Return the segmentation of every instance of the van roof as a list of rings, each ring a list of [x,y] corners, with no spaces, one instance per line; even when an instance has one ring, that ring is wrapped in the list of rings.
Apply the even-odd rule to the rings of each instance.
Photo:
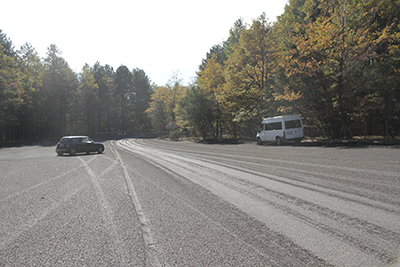
[[[301,116],[298,114],[294,114],[296,115],[288,115],[278,116],[265,118],[264,117],[263,122],[269,122],[280,121],[284,121],[292,119],[301,119]]]

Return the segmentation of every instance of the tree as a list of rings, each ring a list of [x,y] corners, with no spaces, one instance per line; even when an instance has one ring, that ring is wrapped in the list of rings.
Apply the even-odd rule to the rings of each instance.
[[[132,70],[133,80],[133,84],[135,96],[134,102],[134,106],[135,120],[136,128],[141,129],[147,128],[148,124],[147,122],[148,118],[145,112],[149,106],[150,99],[152,91],[149,78],[143,70],[137,68]]]
[[[154,128],[161,132],[165,131],[169,121],[175,122],[177,109],[178,104],[180,100],[184,95],[186,91],[186,87],[181,85],[181,80],[178,72],[174,73],[169,81],[169,83],[164,86],[160,86],[155,89],[151,97],[151,101],[149,107],[146,111],[150,118]],[[175,123],[174,131],[177,129],[177,125]]]
[[[44,127],[45,138],[58,138],[58,137],[69,133],[73,127],[73,123],[77,120],[77,114],[75,113],[76,105],[75,99],[78,85],[78,81],[75,73],[70,68],[68,64],[61,56],[61,52],[53,43],[48,49],[47,56],[44,60],[45,72],[43,79],[43,89],[41,97],[43,98],[45,111],[44,118],[47,125]]]
[[[400,12],[400,2],[392,0],[388,1],[368,1],[364,10],[371,10],[368,17],[363,16],[366,25],[369,29],[368,34],[375,44],[374,52],[376,56],[370,59],[370,65],[365,74],[371,82],[364,87],[363,93],[364,101],[359,111],[368,123],[368,134],[374,134],[373,129],[379,128],[386,132],[386,122],[388,122],[390,134],[397,129],[400,129],[400,67],[400,51],[399,47],[400,43],[400,26],[399,22]],[[381,125],[381,127],[371,127],[374,125]]]
[[[116,116],[115,101],[115,84],[114,80],[115,76],[115,73],[112,67],[108,65],[101,66],[99,62],[96,62],[92,69],[95,81],[98,86],[98,99],[97,122],[97,130],[100,132],[107,132],[114,131],[115,127]]]
[[[156,130],[161,132],[165,130],[166,125],[168,124],[169,112],[167,109],[167,103],[170,96],[171,91],[165,86],[158,86],[155,90],[151,97],[151,101],[149,107],[146,111],[150,118],[153,126]]]
[[[239,44],[234,47],[233,53],[226,62],[225,73],[226,84],[222,93],[226,105],[234,116],[234,121],[248,122],[248,127],[247,134],[251,134],[253,128],[252,126],[253,120],[261,117],[261,111],[264,109],[272,95],[272,91],[273,85],[271,77],[275,71],[275,51],[272,35],[272,27],[265,17],[264,13],[256,20],[254,20],[250,28],[241,31]]]
[[[133,83],[133,75],[126,66],[122,65],[116,70],[115,81],[116,88],[115,92],[115,96],[117,111],[117,118],[119,118],[117,126],[119,130],[127,130],[132,123],[133,107],[135,95]]]
[[[223,89],[225,85],[224,69],[222,64],[218,62],[216,55],[207,61],[205,68],[198,73],[197,83],[201,90],[192,90],[190,97],[198,99],[204,103],[206,102],[200,98],[198,94],[202,93],[207,100],[207,105],[212,102],[212,107],[211,111],[214,116],[205,116],[209,119],[211,118],[215,120],[211,122],[210,126],[214,137],[222,137],[222,134],[224,126],[228,127],[225,123],[229,125],[229,122],[223,121],[223,117],[229,117],[227,116],[223,116],[225,112],[224,91]]]
[[[298,82],[293,84],[292,89],[287,91],[287,95],[293,94],[299,100],[298,104],[303,105],[304,115],[313,115],[317,117],[327,132],[328,136],[335,138],[344,137],[351,135],[349,127],[349,116],[357,111],[357,107],[361,105],[362,95],[360,95],[361,90],[369,81],[368,77],[363,74],[377,55],[376,46],[386,38],[385,29],[378,39],[371,38],[369,22],[374,11],[362,3],[355,1],[338,0],[340,1],[320,1],[319,10],[319,16],[308,23],[298,33],[289,35],[291,44],[288,48],[287,58],[283,60],[288,75]]]
[[[246,25],[243,20],[243,18],[239,18],[239,19],[235,21],[233,26],[229,31],[229,36],[228,38],[223,44],[224,51],[225,57],[223,61],[226,61],[227,58],[233,54],[236,45],[238,45],[240,41],[240,36],[242,31],[246,29]],[[218,62],[222,64],[224,62],[219,61]]]
[[[176,114],[175,113],[175,109],[180,99],[183,95],[185,91],[186,88],[181,85],[182,79],[179,77],[180,75],[179,71],[173,73],[170,79],[168,84],[166,85],[170,92],[168,95],[167,102],[167,110],[169,118],[173,121],[175,121]]]
[[[217,137],[214,126],[214,101],[206,97],[206,95],[200,87],[193,85],[187,90],[187,93],[180,99],[177,111],[178,115],[177,116],[181,126],[186,129],[193,129],[191,132],[200,133],[204,140],[211,134],[215,137]]]
[[[37,140],[43,137],[41,131],[43,123],[43,119],[44,113],[42,100],[40,96],[42,89],[42,81],[44,73],[44,67],[38,54],[31,44],[27,43],[17,51],[19,58],[19,65],[22,75],[23,94],[21,96],[23,103],[18,111],[18,114],[20,123],[20,130],[21,134],[20,139],[25,140]]]
[[[209,60],[213,58],[217,62],[222,65],[224,65],[229,56],[233,53],[234,47],[239,43],[240,33],[247,28],[242,18],[236,20],[233,26],[230,30],[228,39],[220,44],[214,45],[206,55],[206,59],[202,59],[202,63],[199,67],[200,72],[196,73],[200,76],[202,71],[204,71]]]
[[[208,62],[210,59],[215,58],[213,59],[219,63],[219,64],[223,65],[227,59],[226,52],[225,54],[225,49],[224,45],[220,44],[215,44],[206,55],[206,59],[202,59],[202,63],[199,67],[199,71],[200,70],[197,74],[199,76],[201,76],[201,72],[205,70]]]
[[[2,32],[1,28],[0,31],[0,43],[2,46],[2,53],[7,56],[12,57],[16,55],[16,53],[14,50],[14,45],[10,38],[8,38],[6,34]]]
[[[21,96],[23,92],[22,79],[22,74],[18,66],[18,59],[13,47],[12,41],[5,36],[0,30],[0,127],[1,141],[21,139],[20,134],[17,128],[21,125],[18,119],[18,109],[23,103]]]
[[[89,66],[87,64],[82,68],[82,72],[80,74],[80,84],[78,88],[78,107],[79,105],[78,113],[82,116],[78,116],[83,120],[82,122],[84,127],[81,128],[86,129],[87,135],[93,136],[96,131],[96,125],[97,119],[96,117],[98,109],[98,90],[99,88],[95,81],[94,76]]]

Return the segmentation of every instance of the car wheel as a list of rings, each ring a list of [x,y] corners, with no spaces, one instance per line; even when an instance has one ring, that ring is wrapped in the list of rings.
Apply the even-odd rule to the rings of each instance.
[[[69,154],[69,155],[74,156],[72,155],[76,155],[76,149],[75,148],[71,148]]]
[[[276,137],[276,145],[279,145],[277,146],[281,145],[281,139],[278,135],[278,137]]]
[[[257,138],[257,141],[258,145],[262,145],[263,143],[264,142],[260,139],[262,138]]]
[[[98,153],[99,154],[103,153],[104,150],[103,147],[99,147],[97,151]]]

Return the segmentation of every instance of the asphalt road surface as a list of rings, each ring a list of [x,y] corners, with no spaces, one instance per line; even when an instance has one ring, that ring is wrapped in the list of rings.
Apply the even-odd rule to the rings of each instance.
[[[282,146],[246,144],[232,145],[211,145],[188,142],[177,142],[152,139],[125,139],[105,142],[105,153],[73,156],[57,156],[53,147],[32,146],[0,149],[0,267],[9,266],[397,266],[400,249],[400,149],[382,148],[343,148],[311,147],[288,145]]]

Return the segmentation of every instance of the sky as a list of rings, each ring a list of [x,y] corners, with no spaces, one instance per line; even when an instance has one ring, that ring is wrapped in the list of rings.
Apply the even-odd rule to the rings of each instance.
[[[18,1],[5,1],[1,4],[0,29],[13,43],[16,51],[26,43],[30,43],[42,58],[46,57],[47,48],[54,43],[62,53],[62,57],[67,61],[72,70],[78,73],[86,63],[92,66],[98,61],[102,66],[107,64],[116,69],[123,64],[131,70],[138,68],[144,70],[151,82],[160,86],[167,84],[176,73],[184,85],[193,82],[202,60],[213,45],[221,43],[228,38],[230,29],[240,17],[249,25],[264,12],[271,22],[276,21],[276,17],[283,13],[288,0],[204,0],[200,1],[180,0],[115,0],[111,1],[97,0],[70,0],[66,1],[44,0],[22,0]]]

